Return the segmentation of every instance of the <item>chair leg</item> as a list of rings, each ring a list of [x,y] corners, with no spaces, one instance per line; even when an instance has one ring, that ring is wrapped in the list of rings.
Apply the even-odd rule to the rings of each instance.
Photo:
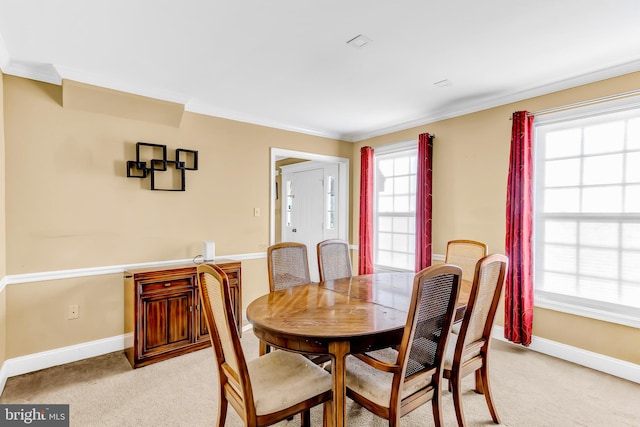
[[[227,400],[224,396],[224,391],[221,390],[219,396],[218,403],[218,407],[217,426],[220,427],[224,427],[225,424],[228,405],[228,401]]]
[[[457,421],[459,427],[465,427],[466,424],[462,407],[461,384],[461,378],[457,375],[452,375],[450,379],[451,385],[453,389],[453,398],[456,416]]]
[[[482,380],[482,377],[480,369],[479,369],[475,371],[475,387],[474,391],[479,394],[483,394],[484,392],[484,388]]]
[[[301,413],[301,427],[311,427],[310,418],[310,409],[309,411],[308,409],[302,412]]]
[[[442,391],[440,390],[439,385],[436,387],[434,387],[434,394],[432,398],[432,409],[434,420],[435,427],[440,427],[444,426],[443,415],[441,409],[441,397]]]
[[[332,410],[331,402],[325,402],[323,405],[323,427],[331,427],[332,425],[332,415],[331,408]]]
[[[494,404],[491,392],[491,386],[490,388],[489,378],[487,365],[485,360],[485,362],[479,371],[480,371],[481,378],[485,399],[491,415],[493,420],[496,424],[500,424],[501,422]]]

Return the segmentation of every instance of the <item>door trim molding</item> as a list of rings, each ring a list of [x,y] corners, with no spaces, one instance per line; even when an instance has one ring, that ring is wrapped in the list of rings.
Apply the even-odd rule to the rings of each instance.
[[[276,194],[275,181],[276,183],[276,161],[286,158],[296,158],[327,163],[337,163],[339,167],[339,202],[342,209],[341,216],[341,221],[342,225],[339,230],[339,238],[349,242],[349,159],[347,158],[284,149],[271,147],[270,152],[270,198],[269,202],[270,210],[270,241],[269,245],[273,245],[276,241],[275,230],[275,207],[277,202],[275,198]]]

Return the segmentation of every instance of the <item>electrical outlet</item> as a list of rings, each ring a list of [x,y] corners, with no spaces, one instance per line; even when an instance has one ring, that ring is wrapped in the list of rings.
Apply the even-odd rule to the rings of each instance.
[[[68,308],[68,319],[75,319],[79,318],[79,309],[78,305],[69,305]]]

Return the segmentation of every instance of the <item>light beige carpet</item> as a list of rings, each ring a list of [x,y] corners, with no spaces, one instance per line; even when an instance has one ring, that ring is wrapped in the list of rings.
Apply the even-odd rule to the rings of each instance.
[[[212,350],[209,348],[133,371],[121,351],[8,379],[0,403],[69,404],[71,425],[78,427],[101,426],[187,426],[191,427],[215,425],[217,407],[216,380]],[[534,352],[511,344],[494,341],[491,378],[497,407],[504,426],[541,427],[589,426],[598,427],[640,426],[640,385]],[[483,396],[471,391],[473,378],[469,375],[464,383],[464,410],[468,426],[494,426]],[[386,422],[349,401],[347,426],[385,426]],[[433,426],[431,405],[427,404],[403,418],[401,424],[406,427]],[[445,392],[443,397],[445,426],[456,426],[451,394]],[[249,330],[242,339],[247,358],[257,357],[258,341]],[[226,426],[241,426],[242,422],[230,406]],[[322,426],[321,409],[312,410],[312,425]],[[299,426],[299,417],[289,422],[281,422],[279,426]]]

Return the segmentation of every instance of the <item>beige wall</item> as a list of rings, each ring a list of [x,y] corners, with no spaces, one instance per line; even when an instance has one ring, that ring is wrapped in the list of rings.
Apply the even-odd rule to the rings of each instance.
[[[0,70],[0,279],[6,276],[6,249],[5,214],[5,165],[4,120],[4,93],[3,74]],[[0,368],[6,359],[6,289],[0,284]]]
[[[519,110],[536,111],[624,92],[640,88],[640,72],[624,76],[459,117],[359,142],[353,146],[353,159],[359,158],[360,148],[365,145],[376,147],[386,144],[416,139],[420,133],[428,132],[436,136],[434,143],[433,198],[433,253],[444,254],[447,240],[466,238],[487,242],[490,252],[504,253],[506,189],[512,113]],[[534,335],[558,342],[640,364],[640,329],[632,328],[543,309],[536,308],[534,314]],[[358,221],[353,221],[352,240],[357,243]],[[359,176],[360,169],[358,160],[352,163],[354,176]],[[351,192],[358,195],[359,181],[353,180]],[[353,213],[359,212],[359,200],[353,198]],[[503,325],[502,309],[497,317],[496,323]]]
[[[263,252],[269,242],[269,215],[253,218],[253,207],[269,213],[269,147],[351,158],[351,242],[357,244],[360,146],[377,146],[414,139],[421,131],[436,134],[434,158],[434,254],[444,254],[446,241],[459,237],[486,241],[493,252],[504,252],[504,209],[512,111],[525,109],[533,111],[640,88],[640,72],[621,77],[352,144],[185,112],[179,124],[140,119],[138,115],[100,109],[102,97],[96,93],[80,104],[84,110],[63,107],[61,87],[4,75],[4,125],[6,160],[1,163],[6,169],[6,210],[6,242],[7,254],[4,275],[190,258],[200,253],[202,240],[215,239],[217,255]],[[0,295],[0,342],[6,341],[6,351],[1,360],[122,334],[122,277],[113,275],[10,285]],[[640,364],[636,343],[640,338],[640,330],[536,308],[533,331],[537,336]],[[186,192],[151,192],[138,180],[125,178],[125,162],[134,158],[135,141],[167,144],[170,149],[183,148],[199,150],[199,171],[187,171]],[[265,261],[260,259],[243,261],[243,307],[267,290]],[[80,304],[80,319],[66,320],[68,304]],[[150,99],[139,108],[156,108]]]
[[[179,125],[158,123],[158,114],[151,120],[139,120],[140,115],[123,114],[117,109],[105,110],[100,90],[73,106],[82,105],[82,110],[63,105],[62,87],[11,76],[4,76],[5,131],[7,188],[6,197],[7,249],[7,275],[193,258],[202,252],[202,240],[216,241],[216,255],[264,252],[269,242],[269,173],[271,147],[342,157],[351,155],[351,144],[343,142],[185,112]],[[73,279],[8,285],[6,292],[6,359],[123,334],[122,276],[114,274]],[[126,161],[134,159],[136,141],[166,144],[171,154],[177,148],[197,150],[199,154],[199,171],[186,171],[186,192],[149,191],[148,182],[126,177]],[[268,291],[266,260],[243,261],[243,300],[245,306],[254,298]],[[79,304],[80,319],[67,321],[67,306]],[[152,109],[161,108],[154,100],[140,99],[138,108]],[[108,105],[117,105],[117,94],[109,91]],[[253,217],[254,206],[266,214]],[[132,95],[121,94],[126,103]]]

